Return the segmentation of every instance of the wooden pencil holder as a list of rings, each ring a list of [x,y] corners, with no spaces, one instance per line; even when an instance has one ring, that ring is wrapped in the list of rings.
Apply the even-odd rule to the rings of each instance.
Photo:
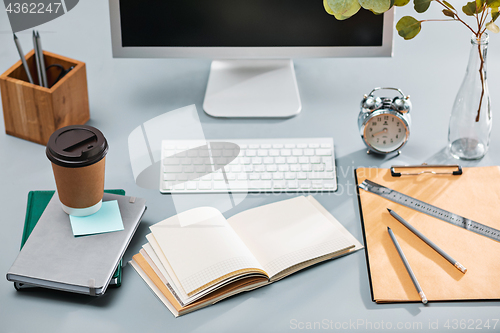
[[[57,68],[52,68],[47,71],[47,80],[50,88],[39,87],[34,54],[34,49],[26,55],[26,60],[35,84],[31,84],[20,60],[0,76],[0,89],[6,133],[10,135],[41,144],[46,145],[51,134],[59,128],[70,125],[81,125],[90,120],[86,72],[85,63],[61,56],[47,51],[43,52],[46,67],[55,64],[63,65],[65,71],[72,66],[76,66],[55,84],[54,84],[61,71]]]

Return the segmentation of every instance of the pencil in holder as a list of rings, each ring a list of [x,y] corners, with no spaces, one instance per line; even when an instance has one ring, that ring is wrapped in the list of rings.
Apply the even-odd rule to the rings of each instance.
[[[86,70],[85,63],[58,55],[47,51],[43,51],[46,67],[51,67],[47,72],[48,89],[39,85],[35,62],[34,49],[25,56],[34,84],[30,83],[24,68],[20,60],[0,76],[0,89],[6,133],[19,138],[46,145],[51,134],[56,130],[64,126],[85,124],[90,118]],[[66,71],[72,67],[61,79],[60,73],[63,67]]]

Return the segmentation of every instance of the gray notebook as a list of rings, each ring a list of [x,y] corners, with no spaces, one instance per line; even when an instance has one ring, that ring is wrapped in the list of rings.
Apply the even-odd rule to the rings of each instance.
[[[115,271],[127,247],[141,220],[146,208],[144,199],[105,193],[102,201],[117,200],[123,220],[124,230],[120,231],[79,237],[74,237],[68,215],[63,211],[57,194],[54,195],[11,268],[7,274],[7,280],[21,283],[25,283],[42,287],[98,296],[104,294]]]

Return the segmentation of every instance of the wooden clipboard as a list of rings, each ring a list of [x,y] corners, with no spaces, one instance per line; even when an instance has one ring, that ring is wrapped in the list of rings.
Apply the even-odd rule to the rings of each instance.
[[[408,302],[419,302],[420,298],[393,244],[387,231],[388,226],[393,230],[417,278],[429,301],[500,300],[500,242],[472,232],[385,199],[375,194],[363,190],[356,186],[362,226],[371,291],[373,301],[379,303]],[[367,179],[425,202],[500,230],[500,167],[485,167],[463,168],[463,175],[425,173],[417,175],[394,177],[389,169],[359,168],[355,170],[356,185]],[[466,274],[462,273],[395,219],[388,213],[387,208],[392,209],[468,269]]]

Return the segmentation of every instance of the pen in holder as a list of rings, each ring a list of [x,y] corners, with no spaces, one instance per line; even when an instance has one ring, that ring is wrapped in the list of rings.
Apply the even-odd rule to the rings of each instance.
[[[43,51],[46,68],[51,67],[46,73],[49,88],[40,87],[36,73],[34,49],[24,56],[35,84],[31,84],[20,60],[0,76],[0,89],[6,133],[20,138],[41,144],[46,145],[51,134],[59,128],[70,125],[79,125],[84,124],[90,119],[86,72],[85,63],[58,55],[47,51]],[[67,73],[61,77],[62,69]]]

